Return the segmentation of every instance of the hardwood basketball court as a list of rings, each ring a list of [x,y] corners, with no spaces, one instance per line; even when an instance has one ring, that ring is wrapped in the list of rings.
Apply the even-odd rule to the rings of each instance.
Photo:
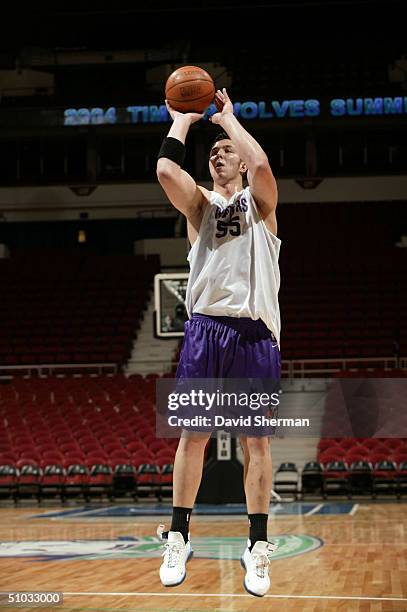
[[[332,610],[357,611],[407,611],[407,514],[404,502],[375,503],[331,502],[296,503],[271,506],[270,538],[278,537],[280,554],[271,564],[272,587],[265,598],[256,598],[246,593],[242,585],[243,575],[239,560],[247,533],[247,520],[244,514],[195,514],[191,523],[194,557],[188,565],[186,582],[175,588],[163,588],[157,571],[161,562],[161,548],[154,534],[160,522],[168,523],[170,517],[161,515],[159,506],[142,516],[143,509],[127,506],[55,507],[4,507],[0,509],[0,591],[63,591],[64,603],[52,610],[91,612],[137,611],[142,612],[242,612],[278,610],[301,612]]]

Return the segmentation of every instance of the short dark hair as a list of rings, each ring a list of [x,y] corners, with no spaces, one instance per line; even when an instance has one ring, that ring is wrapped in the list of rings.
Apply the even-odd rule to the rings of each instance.
[[[210,150],[212,150],[212,149],[216,143],[216,142],[227,139],[230,140],[230,138],[226,132],[225,131],[221,131],[221,132],[217,134],[212,143],[211,142]]]
[[[228,134],[224,131],[222,131],[218,133],[214,139],[210,147],[210,151],[211,151],[215,144],[219,141],[227,139],[227,140],[231,140],[231,139]],[[243,180],[247,180],[247,170],[242,176]]]

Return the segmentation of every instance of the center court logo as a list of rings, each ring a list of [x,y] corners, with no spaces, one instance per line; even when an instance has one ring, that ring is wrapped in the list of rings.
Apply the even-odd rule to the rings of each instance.
[[[0,543],[0,558],[24,557],[28,560],[41,562],[71,560],[93,560],[139,558],[151,558],[160,557],[162,553],[162,543],[155,537],[146,537],[138,538],[124,537],[117,540],[83,540],[61,541],[32,541],[4,542]],[[225,560],[239,560],[247,540],[243,538],[214,538],[198,537],[193,539],[194,558]],[[281,560],[316,550],[323,545],[323,541],[319,538],[307,535],[290,535],[278,535],[271,540],[278,545],[278,549],[272,556],[272,560]]]

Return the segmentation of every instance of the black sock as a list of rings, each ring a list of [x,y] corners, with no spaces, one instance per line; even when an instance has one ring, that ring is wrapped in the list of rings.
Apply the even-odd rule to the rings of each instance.
[[[188,541],[189,527],[189,522],[192,510],[192,508],[177,507],[173,507],[172,523],[171,524],[170,530],[180,532],[183,536],[185,543]]]
[[[257,513],[257,514],[248,514],[250,529],[250,534],[249,536],[251,544],[250,549],[251,550],[257,541],[267,541],[267,528],[268,514]]]

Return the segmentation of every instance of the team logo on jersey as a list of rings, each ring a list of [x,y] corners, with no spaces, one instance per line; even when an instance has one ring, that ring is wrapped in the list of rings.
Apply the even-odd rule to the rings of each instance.
[[[239,212],[246,212],[248,209],[247,201],[245,197],[241,196],[232,204],[230,204],[224,208],[217,207],[215,213],[215,218],[218,219],[222,218],[223,219],[230,217]]]
[[[144,537],[138,538],[125,537],[115,540],[32,541],[6,542],[0,543],[0,557],[17,557],[39,562],[69,560],[77,559],[92,560],[136,558],[149,558],[160,557],[162,553],[162,543],[155,537]],[[244,538],[234,538],[222,537],[218,538],[196,537],[193,539],[194,551],[195,558],[226,560],[239,560],[246,543]],[[323,541],[317,537],[305,535],[293,535],[280,535],[270,539],[279,546],[277,550],[272,556],[272,560],[288,558],[316,550],[323,545]]]
[[[248,207],[246,197],[241,196],[232,204],[230,204],[224,208],[217,207],[215,211],[215,219],[217,219],[216,230],[216,238],[225,238],[228,234],[235,237],[241,235],[241,225],[244,220],[244,216],[239,215],[239,213],[247,211]]]

